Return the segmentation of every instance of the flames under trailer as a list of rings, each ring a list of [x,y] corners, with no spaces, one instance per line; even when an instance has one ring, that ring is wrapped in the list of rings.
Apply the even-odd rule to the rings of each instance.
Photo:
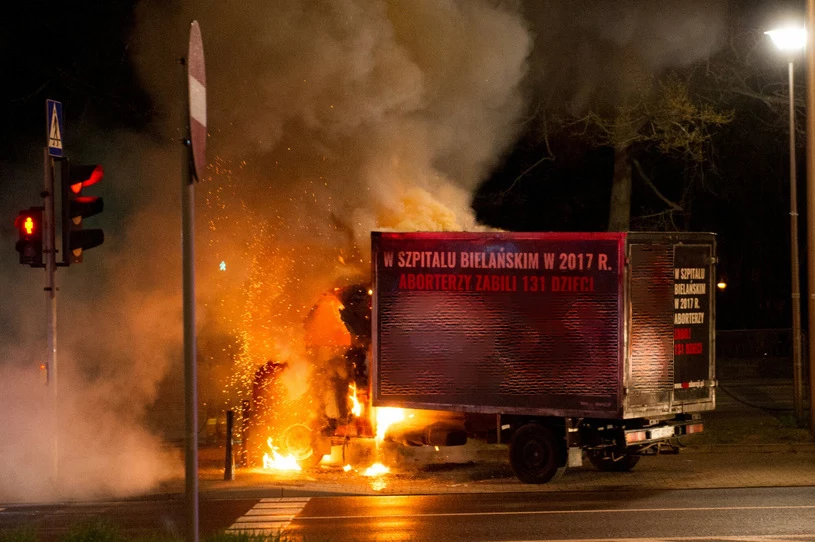
[[[517,478],[526,483],[545,483],[567,466],[581,466],[584,455],[594,466],[607,471],[630,471],[642,455],[675,449],[677,437],[702,431],[701,413],[715,409],[715,234],[706,233],[486,233],[372,232],[373,299],[371,388],[373,405],[464,413],[468,437],[494,435],[491,440],[509,444],[509,459]]]

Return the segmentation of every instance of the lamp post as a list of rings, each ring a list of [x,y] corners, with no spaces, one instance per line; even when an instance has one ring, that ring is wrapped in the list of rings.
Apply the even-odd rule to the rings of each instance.
[[[794,53],[802,50],[806,46],[807,36],[805,28],[798,26],[790,26],[765,32],[780,51],[788,53],[790,57],[788,65],[789,87],[789,140],[790,194],[790,233],[791,255],[791,284],[793,356],[794,398],[795,416],[799,423],[803,421],[803,373],[801,340],[800,280],[799,276],[798,221],[795,138],[794,74],[794,64],[792,57]]]

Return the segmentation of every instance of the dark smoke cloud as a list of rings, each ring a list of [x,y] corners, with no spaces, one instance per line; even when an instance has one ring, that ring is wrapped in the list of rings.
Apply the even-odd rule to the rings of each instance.
[[[524,2],[525,12],[535,36],[535,47],[531,59],[530,77],[533,97],[549,96],[547,106],[557,106],[566,102],[577,114],[593,103],[605,105],[621,103],[650,85],[650,78],[669,68],[680,67],[706,57],[722,47],[731,5],[727,0],[581,0],[566,2],[554,0]]]

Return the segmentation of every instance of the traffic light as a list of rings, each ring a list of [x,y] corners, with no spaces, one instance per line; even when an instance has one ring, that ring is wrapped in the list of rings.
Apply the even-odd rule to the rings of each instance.
[[[34,207],[19,212],[15,222],[15,226],[18,231],[18,240],[15,247],[20,255],[20,263],[29,265],[32,267],[44,267],[43,262],[43,222],[42,220],[43,208],[39,207]]]
[[[62,179],[62,229],[64,260],[66,264],[75,263],[81,263],[84,251],[100,245],[104,242],[104,234],[102,229],[83,229],[83,219],[101,213],[103,209],[103,198],[96,196],[83,196],[81,190],[102,180],[104,173],[102,165],[72,165],[66,160],[62,169],[63,174]]]

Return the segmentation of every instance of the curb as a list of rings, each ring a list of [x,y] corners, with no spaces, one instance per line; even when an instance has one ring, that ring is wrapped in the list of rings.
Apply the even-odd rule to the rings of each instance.
[[[681,448],[681,453],[725,453],[729,454],[738,453],[815,453],[815,442],[798,442],[794,443],[784,443],[762,444],[749,443],[743,444],[703,444],[687,445]]]

